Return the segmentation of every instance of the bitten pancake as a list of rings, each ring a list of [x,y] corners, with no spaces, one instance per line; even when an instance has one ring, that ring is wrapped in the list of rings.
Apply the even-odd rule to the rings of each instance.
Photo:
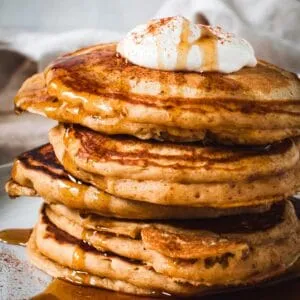
[[[62,203],[71,208],[80,209],[82,212],[87,211],[91,211],[97,214],[122,218],[139,219],[185,219],[215,217],[223,215],[237,214],[243,212],[259,212],[268,210],[270,205],[266,203],[259,206],[248,207],[244,208],[222,209],[217,209],[206,207],[200,208],[185,206],[170,206],[160,205],[139,201],[133,201],[113,196],[94,187],[78,180],[66,172],[56,158],[51,145],[47,144],[20,155],[14,162],[11,175],[12,179],[6,185],[6,191],[10,196],[15,197],[24,195],[29,196],[39,195],[43,197],[46,202],[55,203]]]
[[[38,113],[63,122],[77,123],[108,134],[131,134],[143,139],[155,138],[161,140],[193,141],[207,138],[227,143],[254,144],[265,144],[300,134],[300,84],[297,76],[261,60],[255,68],[245,68],[230,74],[223,74],[212,72],[197,73],[189,72],[168,72],[143,68],[132,64],[116,55],[116,44],[103,44],[79,50],[59,58],[46,69],[44,75],[37,75],[25,82],[15,100],[17,109]]]
[[[210,147],[195,143],[191,144],[173,144],[143,141],[130,137],[110,137],[79,126],[61,125],[50,130],[49,138],[58,159],[67,171],[77,178],[90,183],[107,192],[118,197],[164,205],[179,205],[223,208],[243,206],[250,206],[277,201],[294,194],[299,175],[298,173],[299,151],[293,141],[287,140],[266,147],[252,148]]]

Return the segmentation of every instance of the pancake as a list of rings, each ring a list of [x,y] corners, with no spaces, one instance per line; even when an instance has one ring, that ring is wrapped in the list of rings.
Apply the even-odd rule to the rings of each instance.
[[[115,280],[122,280],[139,287],[157,291],[164,291],[174,294],[191,294],[199,292],[206,286],[212,287],[243,285],[255,283],[282,273],[295,262],[300,253],[299,222],[293,206],[290,202],[283,202],[273,206],[270,211],[260,216],[254,215],[244,215],[222,219],[218,219],[207,222],[202,221],[184,222],[150,223],[137,223],[140,232],[133,238],[117,233],[113,235],[113,227],[110,233],[101,230],[103,220],[99,217],[100,225],[95,229],[89,230],[49,207],[42,209],[40,218],[35,230],[35,241],[39,251],[45,256],[62,266],[98,276],[103,276]],[[130,226],[134,225],[131,220]]]
[[[101,44],[73,52],[57,59],[45,70],[44,75],[36,75],[24,83],[15,100],[17,110],[26,110],[44,115],[62,122],[78,123],[94,130],[109,134],[129,134],[144,139],[154,138],[159,140],[182,141],[192,141],[210,139],[225,143],[252,144],[266,144],[290,137],[300,135],[300,83],[296,75],[262,61],[255,68],[244,68],[235,73],[225,74],[210,72],[200,73],[186,72],[171,72],[148,69],[137,66],[116,55],[116,44]]]
[[[192,294],[202,291],[203,287],[199,286],[195,286],[188,283],[182,283],[175,279],[155,272],[152,268],[140,262],[122,257],[109,253],[99,251],[85,243],[71,236],[52,224],[45,216],[41,216],[38,223],[35,228],[36,234],[35,241],[39,252],[53,261],[70,269],[84,272],[101,277],[124,281],[141,288],[154,291],[158,294],[163,291],[177,295]]]
[[[83,212],[88,211],[106,216],[111,216],[119,218],[142,219],[171,219],[169,218],[182,219],[217,217],[223,215],[237,214],[241,212],[260,212],[270,209],[268,204],[246,208],[223,209],[223,210],[211,208],[197,208],[185,206],[178,207],[174,206],[165,206],[148,203],[140,201],[133,201],[113,196],[94,187],[78,180],[66,172],[56,158],[51,145],[47,144],[20,155],[14,162],[11,174],[12,178],[6,185],[6,191],[11,197],[26,196],[42,196],[47,203],[61,203],[71,208],[79,209]]]
[[[235,207],[259,205],[281,200],[295,193],[299,172],[299,151],[293,141],[287,140],[266,147],[252,148],[210,147],[197,143],[189,144],[172,144],[149,141],[143,141],[127,136],[110,137],[79,126],[60,125],[50,131],[49,138],[58,159],[67,171],[77,178],[90,183],[98,188],[118,197],[164,205],[184,205],[198,207],[228,208]]]
[[[140,288],[121,280],[115,280],[94,275],[92,275],[86,272],[79,272],[66,267],[59,264],[48,258],[41,253],[38,248],[36,244],[36,234],[35,230],[34,230],[27,244],[27,251],[28,257],[31,263],[51,276],[56,278],[60,278],[71,282],[77,284],[107,289],[115,291],[120,292],[139,295],[155,295],[154,291]]]

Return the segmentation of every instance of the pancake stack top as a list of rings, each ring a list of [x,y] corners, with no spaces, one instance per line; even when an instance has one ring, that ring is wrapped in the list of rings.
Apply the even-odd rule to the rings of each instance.
[[[297,259],[300,253],[299,221],[297,215],[297,202],[286,200],[299,189],[299,155],[300,143],[296,137],[300,134],[300,83],[295,75],[262,61],[256,62],[252,47],[245,41],[211,27],[195,25],[180,16],[152,21],[133,30],[118,44],[103,44],[79,50],[58,58],[42,74],[37,74],[25,81],[15,99],[16,110],[41,114],[61,122],[49,132],[50,143],[21,155],[15,160],[10,181],[5,185],[10,196],[41,195],[45,202],[41,210],[39,220],[28,244],[28,251],[31,261],[50,275],[85,285],[91,285],[124,292],[145,295],[165,293],[177,295],[191,295],[216,291],[220,287],[250,284],[270,278],[287,270]]]

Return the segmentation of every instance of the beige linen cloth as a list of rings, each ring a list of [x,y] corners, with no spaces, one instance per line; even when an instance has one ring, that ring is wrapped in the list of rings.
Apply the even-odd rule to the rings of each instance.
[[[47,132],[55,122],[42,117],[24,113],[20,116],[15,116],[13,112],[13,97],[25,78],[36,72],[42,70],[56,55],[84,46],[97,43],[117,40],[123,35],[115,32],[92,30],[81,30],[57,34],[26,32],[17,32],[0,29],[0,164],[11,161],[18,153],[47,142]],[[170,0],[165,2],[155,17],[162,17],[176,15],[182,15],[194,21],[215,26],[220,24],[226,31],[233,32],[246,39],[253,45],[257,57],[262,58],[296,73],[300,73],[300,32],[299,28],[300,12],[300,2],[291,0],[287,1],[269,0],[190,0]]]

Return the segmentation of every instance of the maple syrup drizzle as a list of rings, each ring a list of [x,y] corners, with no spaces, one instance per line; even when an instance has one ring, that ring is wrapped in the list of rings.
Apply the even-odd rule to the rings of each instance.
[[[153,291],[152,297],[143,297],[121,293],[94,287],[81,285],[79,284],[90,284],[89,276],[88,273],[72,271],[66,278],[67,281],[57,278],[53,279],[43,292],[31,298],[31,300],[54,300],[58,299],[71,300],[99,299],[100,300],[104,299],[125,300],[160,299],[168,297],[174,299],[169,293],[163,292],[159,292]],[[228,288],[227,292],[212,297],[215,299],[238,299],[242,298],[247,299],[253,299],[253,295],[258,291],[255,289],[242,291],[244,290],[240,286],[235,288]],[[266,299],[272,299],[276,298],[276,293],[281,290],[281,285],[265,287],[261,284],[260,295],[264,295]],[[294,273],[299,273],[300,269],[300,260],[298,260],[292,268],[287,273],[282,275],[282,278],[287,275]],[[202,299],[202,297],[210,294],[205,293],[202,296],[201,293],[193,297],[193,299]],[[296,294],[298,290],[296,290],[292,293],[296,296],[292,299],[297,299]]]
[[[199,47],[203,49],[203,57],[202,70],[205,71],[212,70],[216,70],[217,68],[217,39],[210,31],[210,30],[205,27],[202,27],[202,34],[201,38],[197,40],[194,44],[198,45]]]
[[[79,180],[76,180],[76,178],[72,176],[70,181],[65,180],[60,182],[59,188],[59,192],[63,200],[68,202],[69,205],[75,198],[78,205],[84,206],[85,204],[85,194],[88,188],[87,186],[82,184]],[[64,167],[67,171],[72,170],[76,170],[76,168],[70,156],[68,155],[67,150],[65,150],[62,159],[62,163]],[[69,141],[71,138],[69,129],[67,129],[65,134],[63,138],[63,142],[66,148],[68,148]]]
[[[89,243],[89,241],[91,237],[93,234],[92,230],[87,229],[83,229],[81,235],[82,240],[88,243]]]
[[[6,229],[0,231],[0,242],[7,244],[16,245],[25,246],[28,241],[32,231],[32,229]]]
[[[88,197],[84,197],[88,192],[89,186],[81,183],[69,181],[66,180],[61,182],[59,187],[59,191],[61,198],[65,205],[73,207],[78,208],[86,207],[90,209],[98,209],[105,210],[110,213],[110,208],[111,200],[112,196],[98,189],[94,189],[92,194],[92,198],[89,202]],[[64,168],[68,171],[75,171],[71,173],[76,173],[76,167],[73,162],[70,156],[66,151],[63,157],[63,164]],[[99,180],[96,185],[103,190],[107,189],[106,188],[106,183]],[[75,201],[76,201],[76,205],[74,206]]]
[[[72,268],[76,270],[84,270],[85,268],[85,252],[80,246],[76,246],[74,252],[73,251],[72,264]]]
[[[203,60],[201,68],[204,71],[212,70],[216,70],[217,64],[217,55],[216,51],[217,47],[217,39],[210,31],[210,30],[205,27],[201,27],[201,35],[199,39],[191,43],[188,40],[190,33],[189,22],[186,20],[184,20],[180,37],[180,41],[177,47],[177,59],[176,68],[182,70],[186,68],[187,64],[187,60],[188,54],[191,48],[195,45],[202,49],[203,55]]]
[[[187,59],[188,53],[192,45],[192,44],[189,43],[188,39],[190,31],[189,27],[189,23],[188,21],[184,19],[182,27],[182,29],[180,37],[180,41],[177,46],[177,57],[176,68],[178,69],[182,69],[186,68],[187,63]]]
[[[90,187],[81,183],[71,182],[64,181],[64,184],[62,184],[59,191],[61,194],[63,199],[70,205],[76,200],[80,206],[90,206],[89,209],[96,209],[100,207],[110,212],[111,196],[102,190],[107,190],[107,184],[105,180],[94,178],[94,184],[101,190],[93,190],[93,200],[86,202],[85,195]],[[74,176],[79,178],[83,176],[84,178],[84,173],[77,172],[77,168],[71,157],[68,153],[68,146],[71,139],[71,135],[70,130],[66,130],[63,141],[66,148],[62,159],[62,163],[65,169],[74,175]],[[111,183],[110,186],[112,191],[114,187]],[[73,195],[76,194],[76,197]]]
[[[77,205],[75,206],[84,206],[85,200],[85,195],[87,188],[87,186],[82,185],[78,185],[80,184],[65,180],[60,180],[58,189],[60,196],[61,194],[61,199],[65,199],[63,200],[66,201],[71,204],[74,199],[76,199]]]
[[[205,27],[201,27],[201,34],[200,38],[190,44],[189,40],[190,30],[189,21],[184,19],[183,21],[181,34],[180,35],[180,41],[177,46],[177,52],[176,69],[184,70],[187,65],[187,60],[190,49],[195,45],[199,47],[202,51],[203,55],[203,60],[201,68],[203,71],[207,71],[216,70],[217,66],[217,52],[216,54],[217,46],[217,38],[211,33],[209,29]],[[158,39],[156,43],[157,51],[157,63],[158,69],[164,69],[163,57],[163,49],[159,40]]]
[[[99,299],[100,300],[104,299],[125,300],[133,300],[150,299],[148,298],[142,298],[137,296],[120,293],[118,293],[111,291],[98,288],[84,286],[80,286],[76,284],[59,279],[53,279],[53,280],[42,293],[38,295],[33,297],[32,300],[49,300],[53,299],[76,300],[95,299],[95,300]]]

